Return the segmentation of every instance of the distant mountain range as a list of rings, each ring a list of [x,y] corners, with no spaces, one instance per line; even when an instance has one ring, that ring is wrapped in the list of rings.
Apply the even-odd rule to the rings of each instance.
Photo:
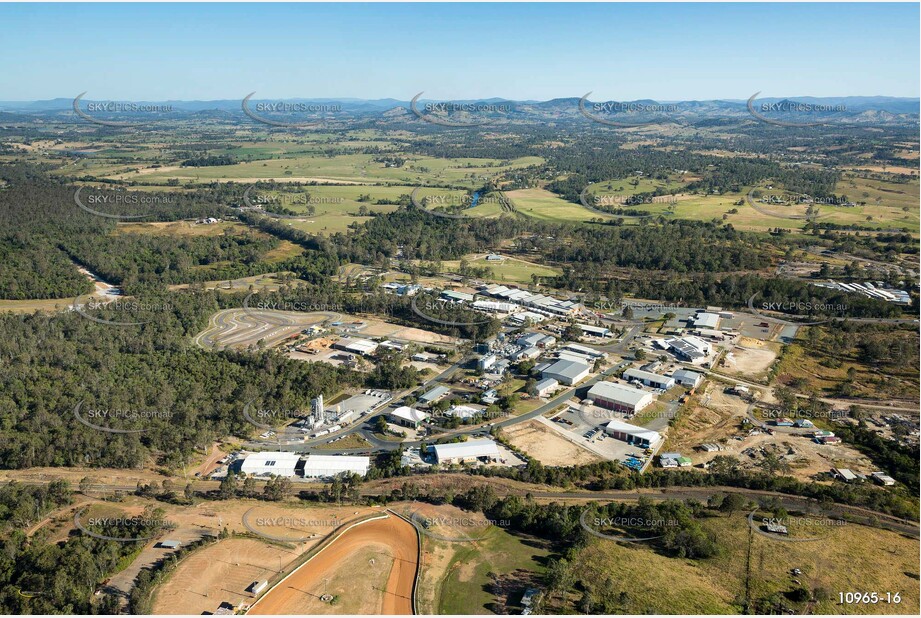
[[[821,97],[800,96],[796,97],[758,97],[756,106],[793,103],[845,109],[834,113],[847,116],[868,115],[873,118],[879,114],[906,115],[918,115],[921,102],[920,98],[876,96]],[[747,99],[718,99],[713,100],[665,101],[642,100],[618,102],[630,106],[673,106],[675,111],[668,112],[670,117],[738,116],[747,113]],[[497,98],[450,101],[456,104],[472,105],[479,104],[506,105],[510,116],[523,118],[528,116],[563,117],[578,114],[579,96],[542,101],[524,100],[520,101]],[[394,99],[324,98],[254,99],[249,102],[251,107],[264,103],[309,104],[338,104],[342,112],[359,115],[409,111],[411,101]],[[172,113],[189,114],[216,112],[221,113],[241,113],[242,98],[236,99],[209,100],[115,101],[170,109]],[[0,101],[0,112],[19,114],[54,114],[73,110],[73,98],[57,98],[49,100],[29,101]],[[91,103],[107,103],[113,101],[83,98],[80,107],[84,109]],[[417,105],[421,108],[425,103],[438,102],[438,99],[420,99]],[[606,102],[600,99],[592,99],[592,103]]]

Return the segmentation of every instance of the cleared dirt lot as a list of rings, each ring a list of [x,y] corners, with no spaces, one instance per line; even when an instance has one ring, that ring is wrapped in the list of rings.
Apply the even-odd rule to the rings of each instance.
[[[249,610],[248,614],[269,615],[344,613],[395,614],[413,614],[412,591],[418,565],[418,539],[415,527],[393,514],[382,518],[363,522],[349,529],[265,595]],[[320,598],[327,594],[338,598],[334,606]]]
[[[312,548],[342,524],[380,510],[367,507],[300,507],[293,504],[277,504],[251,500],[234,500],[204,503],[193,507],[178,508],[168,507],[167,518],[179,525],[176,533],[170,533],[169,537],[204,526],[212,527],[213,532],[223,528],[240,533],[251,532],[243,522],[267,535],[289,540],[283,543],[253,538],[230,538],[191,554],[156,591],[153,612],[157,614],[200,614],[205,611],[212,612],[224,601],[234,604],[251,603],[256,599],[245,590],[254,581],[267,579],[277,574],[304,552]]]
[[[734,347],[726,354],[724,368],[726,372],[750,379],[760,377],[769,370],[779,353],[777,344],[747,337],[742,337]]]
[[[234,538],[225,540],[190,555],[180,564],[167,582],[157,590],[153,609],[154,614],[163,615],[212,613],[223,601],[236,605],[245,602],[251,602],[254,597],[245,590],[253,581],[264,580],[276,574],[282,566],[303,552],[303,548],[296,552],[254,539]]]
[[[564,466],[581,465],[599,462],[602,458],[591,452],[566,439],[549,427],[537,420],[533,420],[515,425],[503,429],[503,435],[514,445],[547,466]]]

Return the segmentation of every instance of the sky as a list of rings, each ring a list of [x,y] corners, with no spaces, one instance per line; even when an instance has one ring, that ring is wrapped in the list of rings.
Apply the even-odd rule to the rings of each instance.
[[[592,90],[592,100],[662,100],[746,99],[759,90],[762,97],[805,96],[919,96],[919,7],[918,3],[705,4],[382,4],[0,4],[0,100],[18,101],[73,97],[84,91],[93,100],[194,100],[239,99],[255,91],[258,98],[337,97],[409,99],[422,90],[425,98],[448,100],[498,97],[519,100],[579,97]]]

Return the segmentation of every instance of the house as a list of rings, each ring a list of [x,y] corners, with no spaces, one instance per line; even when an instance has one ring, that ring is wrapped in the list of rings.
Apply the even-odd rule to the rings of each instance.
[[[857,480],[857,475],[850,470],[846,468],[834,468],[833,473],[835,477],[847,483],[850,483]]]
[[[495,254],[490,254],[485,257],[486,261],[493,262],[500,262],[504,260],[505,259],[503,256]]]
[[[629,386],[610,382],[602,381],[594,384],[587,394],[587,398],[593,401],[595,405],[607,409],[633,414],[638,412],[654,402],[654,398],[651,393]]]
[[[870,477],[876,482],[882,485],[887,486],[891,486],[895,484],[895,480],[891,477],[882,472],[873,472]]]

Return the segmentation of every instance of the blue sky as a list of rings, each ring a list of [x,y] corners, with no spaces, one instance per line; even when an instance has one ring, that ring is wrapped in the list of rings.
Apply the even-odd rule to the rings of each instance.
[[[0,4],[0,49],[4,58],[0,78],[0,100],[25,100],[72,97],[86,90],[92,100],[237,99],[255,90],[258,97],[341,97],[409,99],[419,91],[438,99],[486,98],[539,99],[579,96],[593,90],[593,100],[746,98],[758,90],[765,96],[919,95],[919,4],[815,4],[362,4]]]

